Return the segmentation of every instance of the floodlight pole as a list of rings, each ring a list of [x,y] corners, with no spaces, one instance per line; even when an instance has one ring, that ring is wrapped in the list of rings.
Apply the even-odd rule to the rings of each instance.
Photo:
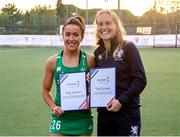
[[[176,39],[175,48],[177,48],[177,43],[178,37],[177,36],[179,32],[178,29],[179,31],[178,26],[177,13],[179,7],[180,1],[178,1],[176,2],[176,6],[175,19],[175,29]]]
[[[68,18],[69,14],[68,3],[66,6],[66,21]]]
[[[86,22],[88,25],[88,0],[86,0]]]
[[[121,18],[120,13],[120,0],[118,0],[118,15],[121,20],[120,16]]]
[[[154,33],[155,35],[156,25],[156,0],[154,0],[154,14],[153,19],[154,29]]]
[[[154,10],[153,23],[153,47],[155,47],[155,41],[156,27],[156,0],[154,0]]]

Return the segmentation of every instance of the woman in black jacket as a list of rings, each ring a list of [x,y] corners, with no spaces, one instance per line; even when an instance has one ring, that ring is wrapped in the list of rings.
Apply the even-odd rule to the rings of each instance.
[[[126,41],[124,37],[125,35],[125,31],[118,17],[114,11],[110,10],[102,10],[97,13],[95,20],[95,24],[97,25],[96,35],[96,39],[98,47],[94,52],[95,58],[97,63],[97,67],[116,67],[116,98],[109,104],[108,104],[106,108],[98,108],[98,130],[97,132],[98,136],[140,136],[141,121],[140,116],[140,94],[144,89],[147,83],[146,78],[145,72],[141,58],[139,52],[134,43]]]

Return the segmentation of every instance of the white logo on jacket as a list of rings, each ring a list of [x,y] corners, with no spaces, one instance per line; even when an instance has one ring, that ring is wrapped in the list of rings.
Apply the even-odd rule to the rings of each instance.
[[[115,60],[123,60],[122,55],[123,57],[123,50],[119,50],[116,54],[115,56]]]
[[[98,59],[100,60],[104,59],[103,58],[101,53],[99,56],[98,54]]]

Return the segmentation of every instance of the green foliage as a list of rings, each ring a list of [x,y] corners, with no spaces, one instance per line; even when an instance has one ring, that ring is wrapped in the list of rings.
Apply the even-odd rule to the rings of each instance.
[[[2,10],[2,14],[12,15],[17,16],[22,14],[22,11],[16,7],[14,3],[13,4],[7,3],[9,4],[6,4],[4,8],[2,8],[1,12]]]
[[[9,3],[4,6],[1,10],[0,17],[0,27],[5,27],[6,34],[22,34],[25,29],[24,34],[31,29],[32,34],[45,34],[51,31],[56,33],[57,29],[60,25],[64,24],[65,20],[71,16],[75,15],[79,15],[83,16],[87,24],[93,24],[96,13],[101,9],[80,9],[72,5],[63,5],[62,0],[57,0],[56,7],[57,8],[53,9],[49,6],[43,5],[39,5],[28,11],[24,13],[13,4]],[[171,11],[167,11],[167,9],[163,7],[163,2],[158,1],[161,3],[157,7],[155,12],[153,7],[148,11],[141,17],[134,16],[130,11],[121,9],[120,11],[116,10],[114,11],[121,14],[119,16],[122,21],[128,34],[136,34],[136,27],[141,27],[145,26],[152,27],[152,34],[167,34],[171,33],[174,34],[178,34],[180,25],[179,26],[180,18],[180,14],[179,5],[175,5],[180,2],[174,1],[169,1],[173,7],[171,7]],[[167,15],[162,13],[167,12]],[[88,11],[88,17],[86,16]]]
[[[31,16],[33,20],[32,21],[33,26],[45,26],[43,27],[48,26],[55,26],[56,24],[56,20],[54,14],[55,16],[55,11],[50,9],[50,8],[45,7],[47,6],[41,6],[39,5],[37,6],[28,13],[31,15]]]
[[[4,8],[2,8],[1,12],[2,10],[2,17],[5,17],[5,23],[8,24],[12,24],[10,25],[15,24],[16,24],[16,22],[20,20],[23,15],[22,16],[22,11],[15,6],[15,4],[11,4],[10,3],[6,4]]]
[[[56,9],[56,14],[57,24],[63,24],[63,21],[62,23],[61,18],[64,12],[64,5],[63,5],[61,0],[57,0]]]

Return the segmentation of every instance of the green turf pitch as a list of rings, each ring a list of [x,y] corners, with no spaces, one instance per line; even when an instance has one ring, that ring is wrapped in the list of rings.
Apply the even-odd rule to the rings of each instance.
[[[44,65],[48,56],[55,54],[60,50],[56,48],[0,48],[0,136],[37,136],[48,135],[49,122],[50,118],[50,111],[43,101],[41,94],[41,87]],[[145,49],[140,49],[140,51],[148,78],[148,84],[141,96],[142,124],[142,136],[157,136],[161,135],[166,136],[173,136],[180,135],[180,72],[180,48],[149,48]],[[92,49],[87,48],[86,51],[92,54]],[[93,109],[94,116],[96,117],[96,111],[97,110]],[[93,135],[96,135],[96,126],[95,126]],[[95,125],[96,125],[96,118],[94,119]]]

